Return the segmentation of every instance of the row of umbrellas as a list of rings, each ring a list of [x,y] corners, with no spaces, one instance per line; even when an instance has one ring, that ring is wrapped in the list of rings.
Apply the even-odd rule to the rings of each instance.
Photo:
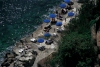
[[[70,17],[75,15],[74,14],[73,12],[68,12],[68,16]],[[55,18],[56,16],[56,14],[50,14],[49,18],[50,17],[51,18]],[[49,19],[45,19],[44,21],[45,23],[49,23],[51,21]]]
[[[40,38],[36,41],[39,43],[43,43],[44,41],[44,39],[42,38]],[[51,34],[47,32],[43,35],[46,37],[50,37],[51,35]],[[54,14],[50,14],[49,17],[51,18],[55,18],[57,16]],[[68,12],[68,16],[73,16],[75,14],[72,12]],[[56,26],[62,26],[62,22],[58,22],[57,21]],[[61,9],[62,8],[65,8],[67,6],[64,4],[60,4]],[[48,19],[46,19],[42,22],[49,23],[51,21]],[[70,3],[72,1],[68,0],[64,0],[65,3]]]
[[[43,43],[44,41],[44,39],[42,38],[40,38],[36,41],[39,43]],[[45,37],[50,37],[51,35],[51,34],[47,32],[47,33],[44,34]]]
[[[39,43],[43,43],[44,41],[44,39],[42,38],[40,38],[36,41]],[[43,35],[46,37],[50,37],[52,35],[48,32],[47,32]],[[57,21],[56,26],[61,26],[62,24],[62,22],[58,22]]]
[[[49,23],[51,21],[49,19],[45,19],[44,21],[45,23]],[[57,21],[56,26],[61,26],[62,24],[62,22],[58,22]]]

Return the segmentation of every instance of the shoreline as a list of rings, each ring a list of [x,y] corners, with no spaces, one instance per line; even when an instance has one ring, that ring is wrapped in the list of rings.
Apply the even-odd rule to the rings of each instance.
[[[9,49],[10,52],[12,52],[13,47],[15,46],[16,42],[20,42],[20,39],[29,37],[34,31],[36,31],[38,27],[42,25],[43,23],[44,22],[40,23],[39,25],[34,26],[34,30],[35,29],[32,33],[32,31],[31,32],[24,35],[20,38],[12,45],[8,47],[4,50],[3,49],[0,53],[1,57],[0,55],[0,62],[3,62],[2,59],[5,59],[3,58]],[[49,17],[47,17],[50,10],[53,12],[52,10],[57,6],[53,6],[53,8],[50,8],[50,9],[47,14],[43,14],[42,16],[46,15],[44,16],[47,18]],[[10,48],[11,48],[11,49],[10,50]],[[1,63],[0,64],[1,66]]]
[[[10,17],[11,21],[9,20],[6,21],[9,22],[8,21],[12,23],[13,23],[13,25],[11,24],[12,25],[7,24],[7,27],[6,25],[3,27],[0,28],[2,29],[8,27],[7,31],[9,31],[7,35],[7,33],[4,34],[5,30],[0,31],[3,33],[1,35],[2,37],[0,41],[2,42],[2,46],[0,48],[1,53],[2,51],[6,50],[6,48],[14,44],[15,40],[18,40],[23,37],[20,37],[26,34],[30,33],[30,29],[32,33],[32,30],[31,29],[35,26],[33,25],[38,25],[38,22],[41,22],[41,18],[42,19],[46,17],[41,17],[42,15],[46,15],[49,9],[49,8],[53,8],[53,6],[55,6],[59,3],[57,2],[62,2],[60,0],[52,1],[51,0],[48,4],[44,4],[46,5],[42,7],[46,9],[47,10],[43,10],[41,6],[39,9],[38,5],[39,7],[40,5],[45,3],[45,1],[39,1],[41,0],[35,1],[37,0],[33,1],[35,0],[32,1],[33,3],[28,2],[30,1],[26,2],[28,3],[26,4],[23,3],[23,5],[19,4],[22,6],[24,5],[27,5],[26,7],[25,9],[29,7],[29,5],[28,5],[27,4],[32,4],[31,6],[34,7],[29,10],[26,10],[24,14],[22,10],[23,16],[22,17],[17,20],[18,19],[13,20],[15,19],[11,18]],[[12,28],[13,26],[15,31],[12,30],[11,32],[10,26]],[[6,24],[7,23],[2,21],[1,24],[2,26],[3,24],[2,23]],[[7,1],[9,4],[11,3],[8,1]],[[13,6],[14,8],[18,6]],[[37,7],[36,9],[32,9],[36,7]],[[13,1],[11,4],[14,4]],[[23,10],[23,6],[21,9]],[[19,9],[18,12],[19,13],[20,13]],[[35,18],[35,16],[39,16],[37,17]],[[37,3],[42,2],[39,4]],[[16,1],[17,2],[19,3],[20,2]],[[34,6],[35,3],[36,6]],[[7,9],[10,10],[10,8]],[[14,9],[15,11],[17,10],[15,9]],[[18,3],[14,3],[16,4]],[[39,19],[40,17],[40,21]],[[34,20],[36,19],[36,21]],[[1,46],[1,42],[0,44]],[[4,2],[5,4],[5,1]],[[23,27],[25,28],[22,28]]]
[[[24,37],[19,40],[19,43],[21,39],[27,39],[27,40],[30,44],[34,45],[34,44],[30,42],[30,39],[33,38],[34,36],[34,38],[38,38],[37,33],[38,35],[41,31],[41,25],[44,27],[42,28],[44,28],[46,24],[44,23],[43,23],[39,25],[37,29],[33,32],[32,33],[31,32],[29,36],[28,34],[28,37]],[[70,16],[67,20],[68,23],[69,21],[72,17],[70,19]],[[12,51],[15,47],[16,48],[15,44],[12,49]],[[63,18],[62,22],[64,23],[65,22]],[[56,45],[57,46],[58,46],[57,41],[56,43],[55,41]],[[60,39],[61,38],[56,39],[59,41]],[[36,67],[34,64],[32,67]],[[60,37],[60,34],[57,35]],[[63,15],[63,17],[67,17],[65,16]],[[33,37],[32,36],[31,34],[32,34],[33,33]],[[55,25],[54,28],[56,28]],[[49,31],[52,32],[54,31]],[[58,6],[57,8],[59,8]],[[58,19],[57,21],[59,21]],[[55,47],[57,48],[59,47],[57,47]],[[43,31],[43,30],[42,29],[42,31]],[[37,44],[37,43],[36,42],[36,44]],[[24,46],[25,46],[25,45],[24,44]],[[37,45],[35,45],[35,46],[36,46]],[[36,47],[36,49],[37,49],[37,48]],[[38,50],[37,51],[38,53]],[[41,53],[40,52],[40,54],[41,54]],[[49,52],[49,54],[50,54],[50,53]],[[37,58],[36,57],[36,59],[37,59]]]

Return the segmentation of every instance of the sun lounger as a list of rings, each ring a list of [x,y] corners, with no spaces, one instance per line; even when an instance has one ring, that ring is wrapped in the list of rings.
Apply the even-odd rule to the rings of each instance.
[[[44,51],[45,50],[45,46],[44,46],[37,48],[41,51]]]
[[[56,24],[57,21],[51,21],[51,25]]]
[[[20,49],[18,52],[20,53],[24,51],[24,49]]]
[[[38,41],[34,38],[30,39],[32,41],[30,42],[36,43]]]
[[[62,29],[58,29],[57,32],[58,33],[62,33],[63,30]]]
[[[47,25],[49,26],[44,27],[44,31],[46,32],[50,32],[48,31],[52,28],[51,25]]]
[[[61,12],[62,14],[66,14],[68,12],[67,9],[62,9]]]
[[[70,6],[68,6],[64,9],[68,10],[67,9],[69,10],[74,9]]]
[[[53,40],[50,39],[46,41],[45,44],[50,45],[53,43]]]
[[[71,2],[67,4],[69,5],[73,5],[75,3],[71,1]]]

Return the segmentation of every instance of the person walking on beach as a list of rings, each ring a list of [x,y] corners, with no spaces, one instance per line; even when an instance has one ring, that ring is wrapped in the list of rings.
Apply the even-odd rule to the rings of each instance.
[[[33,34],[32,32],[32,36],[33,38]]]
[[[25,43],[27,43],[27,40],[25,38]]]
[[[56,14],[58,14],[58,10],[56,10]]]
[[[43,32],[42,33],[43,35]]]
[[[21,45],[24,45],[24,41],[22,40],[19,41],[23,44]]]
[[[42,24],[41,26],[41,30],[43,28]]]

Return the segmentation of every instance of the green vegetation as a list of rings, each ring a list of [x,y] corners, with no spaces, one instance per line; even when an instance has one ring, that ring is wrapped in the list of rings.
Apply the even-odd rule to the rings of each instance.
[[[96,23],[99,21],[95,20],[99,15],[100,17],[100,11],[99,7],[100,1],[98,0],[98,2],[96,6],[92,3],[94,3],[93,1],[84,3],[79,11],[79,16],[71,20],[67,28],[68,28],[68,31],[63,33],[62,36],[62,40],[61,38],[60,44],[57,55],[50,61],[50,65],[51,63],[52,67],[56,67],[56,65],[59,65],[59,67],[94,67],[94,65],[96,57],[96,53],[97,53],[94,49],[94,45],[92,41],[91,40],[91,32],[90,28],[92,24],[93,25],[94,23],[98,24]]]

